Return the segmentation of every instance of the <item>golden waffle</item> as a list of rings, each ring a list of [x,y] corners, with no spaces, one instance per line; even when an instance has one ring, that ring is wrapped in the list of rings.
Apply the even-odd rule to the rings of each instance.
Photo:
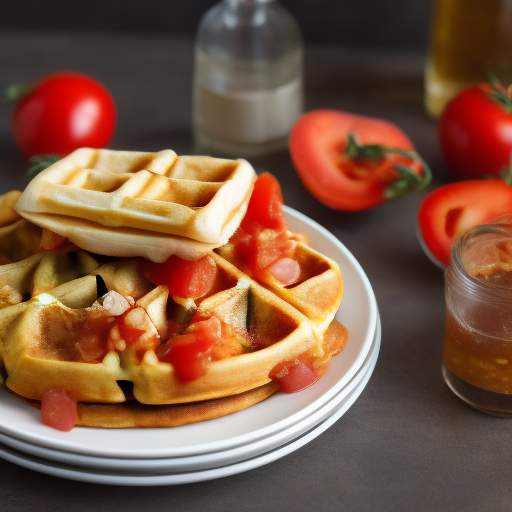
[[[159,362],[154,350],[149,350],[136,356],[129,350],[111,350],[98,361],[84,359],[76,340],[76,335],[87,311],[106,309],[114,314],[123,312],[121,291],[125,292],[126,282],[139,280],[138,273],[130,280],[125,276],[137,272],[133,261],[127,260],[114,265],[109,264],[94,271],[113,287],[102,300],[86,308],[79,296],[91,296],[96,287],[96,277],[92,275],[80,279],[81,294],[70,293],[78,288],[76,281],[71,281],[24,302],[0,310],[0,354],[7,377],[6,384],[13,392],[30,399],[40,400],[48,388],[63,388],[78,400],[84,402],[117,403],[126,401],[128,397],[121,383],[131,383],[131,392],[136,400],[144,404],[174,404],[208,400],[239,394],[269,383],[271,370],[284,361],[291,361],[307,353],[323,367],[340,347],[338,343],[327,355],[324,350],[324,337],[315,324],[292,306],[247,277],[220,256],[213,255],[219,271],[212,293],[194,306],[203,317],[213,314],[239,331],[247,330],[251,348],[238,355],[214,361],[210,364],[207,374],[191,382],[183,382],[176,374],[171,364]],[[166,333],[168,290],[160,285],[151,289],[139,298],[127,296],[130,304],[143,309],[150,319],[147,332]],[[134,287],[139,295],[146,290],[142,287]],[[118,304],[112,298],[121,297]]]
[[[178,156],[171,149],[153,153],[101,150],[81,148],[49,167],[32,180],[16,204],[16,211],[31,222],[64,236],[83,249],[109,256],[142,256],[155,261],[165,261],[172,253],[188,259],[195,259],[226,242],[236,229],[245,213],[256,176],[253,168],[244,160],[228,160],[196,156]]]
[[[300,311],[317,325],[322,333],[332,321],[339,307],[343,293],[343,283],[337,263],[310,247],[302,241],[298,241],[295,249],[294,256],[301,268],[301,273],[299,281],[289,286],[285,286],[273,279],[260,283]],[[242,267],[237,260],[232,245],[228,243],[215,251],[240,269]]]
[[[64,253],[46,252],[36,254],[18,262],[0,265],[0,309],[20,303],[29,298],[51,290],[62,284],[72,281],[79,277],[87,275],[97,268],[99,263],[87,253],[81,251],[77,253],[73,252]],[[81,295],[83,290],[77,287],[76,291]]]
[[[333,319],[341,301],[343,286],[338,264],[309,247],[301,236],[287,235],[295,242],[293,258],[300,264],[300,280],[289,287],[272,278],[260,283],[245,272],[229,239],[245,214],[255,179],[255,172],[247,162],[200,157],[179,157],[172,151],[144,153],[80,149],[41,173],[31,182],[24,193],[14,192],[0,198],[0,230],[20,222],[34,234],[28,253],[7,254],[0,262],[0,369],[9,390],[33,404],[40,400],[48,389],[63,389],[79,402],[77,424],[111,427],[178,425],[225,415],[263,400],[279,389],[272,377],[278,368],[297,359],[309,361],[319,377],[325,372],[332,356],[343,349],[348,339],[346,329]],[[194,314],[199,318],[215,317],[227,327],[204,376],[187,381],[161,354],[162,343],[189,323]],[[206,296],[195,300],[170,297],[167,286],[155,286],[140,273],[141,256],[160,263],[173,254],[194,260],[208,252],[217,266],[216,282]],[[126,336],[132,326],[138,332],[135,346]],[[66,243],[64,236],[77,246]]]
[[[0,264],[15,262],[25,258],[38,252],[41,238],[41,228],[22,218],[13,208],[22,193],[19,191],[12,191],[0,196]]]

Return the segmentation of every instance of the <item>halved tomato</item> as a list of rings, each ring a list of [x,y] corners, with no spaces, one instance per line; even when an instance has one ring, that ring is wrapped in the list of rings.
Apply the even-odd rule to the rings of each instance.
[[[505,214],[512,212],[512,187],[500,179],[489,179],[487,180],[470,180],[447,184],[434,190],[424,198],[419,207],[418,218],[420,241],[428,256],[439,266],[448,266],[452,245],[464,231],[477,225],[486,224]]]
[[[430,181],[430,171],[427,165],[415,151],[413,144],[401,129],[387,121],[334,110],[324,110],[309,111],[300,117],[291,130],[289,140],[290,155],[298,175],[311,194],[327,206],[341,211],[356,211],[371,208],[389,199],[397,198],[410,191],[424,188]]]

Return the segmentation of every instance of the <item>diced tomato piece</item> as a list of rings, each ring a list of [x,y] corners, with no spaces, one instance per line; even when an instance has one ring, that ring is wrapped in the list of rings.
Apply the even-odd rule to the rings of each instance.
[[[290,285],[297,282],[299,279],[301,270],[298,262],[291,258],[281,258],[272,264],[268,269],[271,275],[276,279],[285,285]]]
[[[258,266],[252,269],[256,274],[258,269],[264,269],[268,267],[273,263],[279,259],[292,256],[296,246],[296,242],[288,238],[285,232],[278,232],[266,230],[260,234],[257,240],[257,251],[255,257],[253,255],[253,262]]]
[[[144,309],[140,307],[136,307],[128,310],[118,320],[118,326],[121,339],[125,341],[128,346],[135,345],[138,341],[151,327],[151,321]]]
[[[282,211],[283,201],[280,185],[277,179],[271,173],[263,173],[257,178],[250,200],[246,214],[241,224],[244,231],[251,233],[255,229],[255,225],[259,225],[263,227],[278,230],[286,229],[286,226]]]
[[[81,356],[85,361],[89,361],[98,360],[102,358],[105,354],[106,350],[106,344],[104,339],[102,339],[97,335],[92,334],[87,337],[82,337],[77,340],[76,346]]]
[[[236,332],[234,328],[213,315],[207,318],[202,317],[196,313],[192,322],[184,334],[176,335],[156,349],[156,354],[160,361],[171,363],[174,367],[176,373],[182,381],[189,382],[203,376],[207,373],[210,362],[241,354],[245,350],[240,341],[241,335]]]
[[[280,385],[280,389],[282,392],[289,393],[300,391],[308,387],[317,381],[318,377],[315,371],[310,365],[303,361],[297,359],[293,361],[280,364],[270,372],[270,378],[277,379]]]
[[[212,340],[220,339],[221,335],[221,322],[216,316],[212,316],[207,319],[205,319],[192,323],[187,331],[189,333],[193,333],[196,337],[200,338],[204,338]]]
[[[248,264],[252,256],[256,253],[257,249],[257,234],[259,230],[255,229],[253,235],[243,230],[241,226],[240,226],[231,238],[230,241],[234,246],[237,258],[239,258],[242,264]]]
[[[164,285],[168,287],[170,295],[185,298],[191,298],[195,299],[203,296],[209,292],[213,285],[215,280],[217,268],[216,264],[211,256],[206,255],[195,261],[191,261],[183,259],[175,255],[171,255],[164,263],[156,263],[144,260],[141,266],[141,272],[151,281],[157,285]]]
[[[192,333],[175,336],[171,341],[169,351],[163,358],[163,360],[172,364],[177,374],[183,381],[188,382],[195,380],[206,375],[209,362],[209,352],[215,340],[204,337],[199,337]]]
[[[100,360],[105,356],[108,350],[107,343],[108,336],[110,331],[114,325],[115,321],[114,317],[94,311],[89,311],[86,315],[75,334],[76,346],[77,350],[85,361]]]
[[[41,415],[43,424],[60,431],[67,432],[73,429],[76,423],[77,411],[77,401],[70,396],[69,393],[62,389],[47,389],[44,394],[41,403]]]

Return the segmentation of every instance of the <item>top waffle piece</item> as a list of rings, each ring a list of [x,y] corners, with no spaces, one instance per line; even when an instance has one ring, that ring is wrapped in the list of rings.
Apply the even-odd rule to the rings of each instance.
[[[228,160],[196,156],[177,156],[174,151],[166,150],[154,153],[102,150],[82,148],[52,165],[32,180],[14,207],[17,212],[34,223],[66,237],[83,249],[110,256],[123,257],[142,256],[155,261],[165,261],[172,253],[187,259],[196,259],[214,248],[225,244],[238,226],[246,210],[256,176],[253,168],[244,160]]]

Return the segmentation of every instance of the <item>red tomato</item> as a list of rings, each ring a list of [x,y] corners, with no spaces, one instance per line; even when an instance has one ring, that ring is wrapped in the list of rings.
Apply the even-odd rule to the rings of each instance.
[[[206,255],[195,261],[191,261],[183,259],[175,255],[171,255],[164,263],[156,263],[144,260],[141,265],[141,272],[151,281],[157,285],[164,285],[168,287],[170,295],[185,298],[191,298],[195,299],[201,297],[210,291],[214,283],[216,275],[217,267],[215,262],[211,256]]]
[[[477,225],[486,224],[503,215],[512,212],[512,187],[500,179],[490,179],[488,180],[471,180],[448,184],[436,189],[424,198],[419,208],[418,217],[419,228],[422,238],[421,242],[427,253],[435,262],[445,266],[449,264],[451,248],[456,239],[466,230]]]
[[[283,284],[288,285],[295,283],[299,280],[301,271],[299,263],[291,258],[281,258],[275,262],[269,267],[269,271],[273,277]]]
[[[291,393],[303,390],[317,381],[318,377],[313,368],[305,362],[296,359],[295,361],[283,363],[280,365],[270,373],[270,378],[274,378],[278,380],[281,392]]]
[[[375,206],[389,199],[401,196],[407,191],[424,188],[430,180],[430,171],[414,151],[414,146],[406,135],[396,126],[386,121],[332,110],[315,110],[301,116],[292,128],[289,139],[290,154],[296,170],[305,186],[319,201],[334,209],[350,211],[364,210]]]
[[[103,148],[108,145],[114,133],[116,122],[116,110],[114,102],[108,91],[100,84],[89,76],[74,72],[60,72],[45,76],[17,101],[12,117],[12,128],[15,141],[20,150],[27,158],[35,155],[54,154],[64,156],[81,147]]]
[[[167,343],[165,348],[160,348],[158,352],[161,360],[172,364],[177,375],[185,382],[189,382],[206,375],[211,358],[212,349],[214,345],[221,337],[221,324],[218,318],[213,316],[206,320],[201,320],[191,325],[185,334],[175,336]]]
[[[251,196],[246,214],[241,224],[244,231],[251,232],[255,225],[259,225],[264,228],[279,230],[286,228],[282,210],[283,200],[279,183],[277,179],[270,173],[262,173],[257,179]]]
[[[512,145],[512,101],[498,85],[494,87],[487,84],[483,84],[468,89],[462,92],[447,105],[439,121],[439,137],[442,154],[448,168],[453,175],[459,178],[477,178],[489,175],[499,175],[500,171],[509,167],[511,161]]]
[[[77,401],[70,396],[65,390],[59,389],[48,389],[44,394],[41,403],[41,415],[43,424],[58,430],[66,432],[72,430],[76,423],[77,411]]]

